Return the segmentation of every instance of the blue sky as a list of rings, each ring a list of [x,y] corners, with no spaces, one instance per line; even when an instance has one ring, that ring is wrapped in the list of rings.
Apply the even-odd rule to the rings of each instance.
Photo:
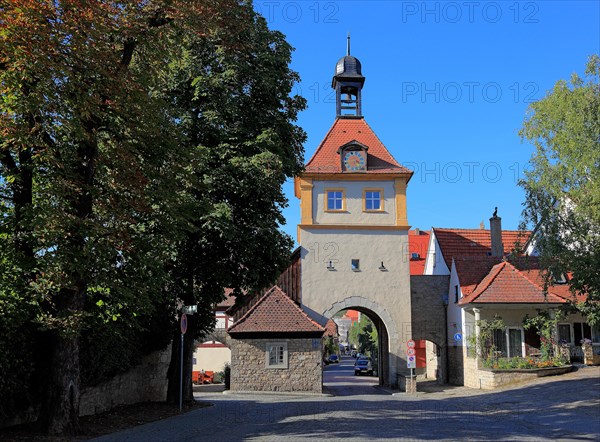
[[[542,98],[558,79],[568,79],[573,72],[583,73],[588,55],[600,52],[600,1],[467,1],[445,2],[381,1],[304,1],[266,0],[255,2],[255,8],[265,16],[271,28],[282,31],[295,49],[292,66],[302,77],[296,91],[308,100],[308,109],[302,113],[298,122],[308,134],[305,150],[305,158],[309,159],[335,119],[335,106],[330,85],[336,61],[345,54],[346,34],[351,32],[352,54],[361,61],[366,81],[363,91],[363,115],[397,161],[416,171],[408,187],[408,216],[410,225],[424,229],[435,227],[478,228],[482,219],[487,227],[495,205],[503,221],[503,229],[518,228],[524,195],[517,185],[532,152],[532,146],[521,141],[518,135],[529,102]],[[282,228],[295,238],[300,212],[291,181],[284,187],[290,203],[285,212],[287,225]]]

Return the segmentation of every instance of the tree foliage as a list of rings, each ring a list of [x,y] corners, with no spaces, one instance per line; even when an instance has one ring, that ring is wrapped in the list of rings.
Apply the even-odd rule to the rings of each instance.
[[[587,295],[587,301],[579,306],[586,313],[590,322],[600,322],[600,271],[600,188],[600,57],[593,55],[589,60],[583,78],[574,73],[569,81],[558,81],[542,100],[531,104],[520,135],[535,146],[535,151],[531,159],[531,168],[520,183],[526,193],[525,208],[523,214],[525,224],[535,229],[535,244],[549,279],[554,275],[568,274],[572,276],[570,283],[575,294]]]
[[[247,2],[235,0],[80,1],[0,0],[0,278],[0,393],[4,414],[41,402],[40,422],[51,434],[76,429],[82,380],[89,385],[128,367],[145,351],[164,346],[175,328],[178,301],[201,305],[195,337],[210,323],[212,303],[220,298],[224,285],[245,288],[255,287],[272,278],[291,244],[277,229],[285,199],[280,191],[283,180],[300,170],[303,134],[292,122],[305,103],[288,95],[297,76],[287,68],[291,51],[281,34],[269,31]],[[114,347],[123,349],[119,359],[115,358]]]
[[[293,123],[305,105],[304,99],[291,95],[293,84],[300,79],[289,67],[292,49],[281,33],[268,29],[265,19],[246,6],[242,10],[246,19],[245,26],[226,40],[226,30],[217,31],[207,37],[186,36],[177,57],[173,58],[164,76],[164,97],[172,105],[170,111],[181,135],[180,148],[188,153],[192,166],[185,197],[196,216],[185,226],[185,235],[179,244],[172,269],[173,279],[171,290],[186,306],[199,304],[203,314],[190,318],[186,346],[186,373],[191,373],[193,341],[212,327],[213,317],[210,306],[221,299],[223,287],[234,287],[237,295],[262,289],[273,282],[288,261],[293,241],[278,229],[285,222],[281,210],[288,204],[281,187],[284,182],[302,169],[304,132]],[[179,359],[173,352],[169,391],[172,401],[178,393],[177,366]],[[186,398],[192,400],[191,380],[186,379]]]
[[[349,332],[349,342],[357,347],[358,351],[364,354],[368,354],[374,357],[377,357],[378,341],[378,335],[377,330],[372,321],[365,314],[361,314],[360,321],[352,325]]]

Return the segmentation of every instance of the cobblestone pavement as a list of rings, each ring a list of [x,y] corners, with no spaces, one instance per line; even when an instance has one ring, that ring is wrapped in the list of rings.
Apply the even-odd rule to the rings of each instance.
[[[411,395],[380,395],[380,391],[352,396],[323,397],[319,396],[240,395],[198,394],[197,399],[213,402],[213,406],[96,439],[99,441],[263,441],[323,439],[356,441],[375,440],[421,440],[532,441],[552,439],[580,441],[600,441],[600,367],[588,367],[562,376],[541,378],[527,385],[488,392],[460,387],[447,386]]]

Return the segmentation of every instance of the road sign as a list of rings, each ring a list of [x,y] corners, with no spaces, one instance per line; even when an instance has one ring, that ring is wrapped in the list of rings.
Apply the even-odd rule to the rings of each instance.
[[[416,351],[415,348],[408,348],[406,352],[408,356],[414,356],[416,355]]]
[[[416,368],[416,356],[408,356],[407,359],[407,368]]]
[[[416,346],[415,341],[411,339],[412,340],[407,341],[407,347],[412,348]]]
[[[187,315],[184,313],[182,313],[181,317],[181,321],[180,326],[182,335],[183,334],[185,334],[187,330]]]
[[[461,341],[462,339],[462,335],[459,333],[455,333],[454,336],[454,340],[457,341]]]

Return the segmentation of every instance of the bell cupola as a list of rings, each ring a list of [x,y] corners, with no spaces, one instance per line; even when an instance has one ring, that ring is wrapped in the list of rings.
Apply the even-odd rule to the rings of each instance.
[[[360,61],[355,57],[350,55],[350,36],[348,33],[347,42],[347,55],[343,57],[337,62],[336,67],[335,74],[332,80],[332,87],[336,92],[336,117],[362,117],[361,91],[365,81],[365,77],[362,74]]]

